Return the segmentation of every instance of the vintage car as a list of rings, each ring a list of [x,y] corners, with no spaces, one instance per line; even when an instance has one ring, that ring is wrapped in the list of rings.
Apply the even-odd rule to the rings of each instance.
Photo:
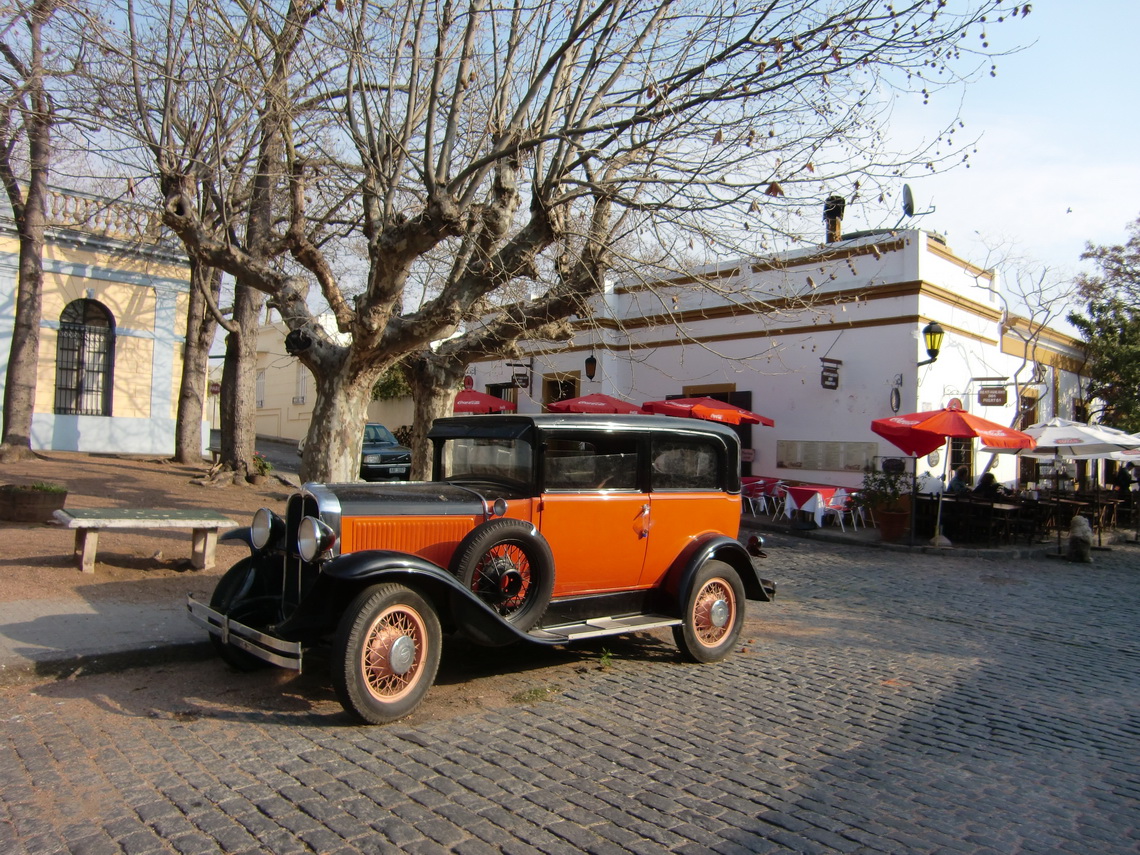
[[[247,541],[252,553],[223,574],[208,604],[189,598],[190,617],[205,626],[222,659],[239,670],[269,663],[298,670],[309,653],[330,661],[333,686],[346,711],[367,723],[385,723],[409,714],[422,700],[435,678],[444,634],[493,648],[519,641],[558,646],[582,639],[670,626],[683,656],[698,663],[721,660],[737,646],[747,599],[771,600],[776,586],[758,575],[751,552],[737,540],[741,509],[738,438],[731,428],[710,422],[655,416],[568,415],[473,416],[439,419],[432,426],[433,482],[306,484],[288,500],[283,516],[263,507],[249,526],[224,536]]]

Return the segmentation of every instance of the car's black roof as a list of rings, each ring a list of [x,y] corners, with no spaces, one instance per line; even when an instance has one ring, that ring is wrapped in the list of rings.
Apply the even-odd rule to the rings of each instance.
[[[618,415],[583,413],[544,414],[465,415],[437,419],[429,433],[429,437],[460,436],[475,432],[498,429],[514,435],[532,427],[542,431],[569,429],[646,431],[676,434],[696,433],[716,435],[734,443],[737,435],[729,425],[704,420],[655,415]]]

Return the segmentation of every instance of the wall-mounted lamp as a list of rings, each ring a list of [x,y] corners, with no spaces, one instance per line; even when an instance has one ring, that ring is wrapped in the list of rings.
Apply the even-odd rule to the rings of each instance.
[[[585,374],[588,379],[593,380],[595,377],[597,369],[597,358],[591,353],[585,360],[584,366]]]
[[[922,333],[929,359],[917,363],[917,367],[933,363],[938,357],[945,334],[944,329],[936,322],[931,322],[924,327]]]

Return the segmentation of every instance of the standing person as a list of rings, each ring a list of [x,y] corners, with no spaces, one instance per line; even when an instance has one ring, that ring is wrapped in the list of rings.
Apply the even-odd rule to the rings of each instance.
[[[947,487],[946,492],[950,494],[964,494],[970,492],[971,488],[969,480],[967,467],[963,465],[958,467],[955,471],[952,479]]]
[[[1114,484],[1119,498],[1122,500],[1126,507],[1131,505],[1131,491],[1133,480],[1133,463],[1127,462],[1122,465],[1118,470],[1114,478]]]

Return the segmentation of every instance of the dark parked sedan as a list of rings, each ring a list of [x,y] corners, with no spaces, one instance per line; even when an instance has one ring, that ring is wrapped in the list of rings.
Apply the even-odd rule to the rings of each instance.
[[[395,480],[406,480],[410,477],[411,459],[411,450],[400,444],[392,432],[383,425],[376,423],[370,423],[365,426],[362,447],[360,477],[366,481]]]

